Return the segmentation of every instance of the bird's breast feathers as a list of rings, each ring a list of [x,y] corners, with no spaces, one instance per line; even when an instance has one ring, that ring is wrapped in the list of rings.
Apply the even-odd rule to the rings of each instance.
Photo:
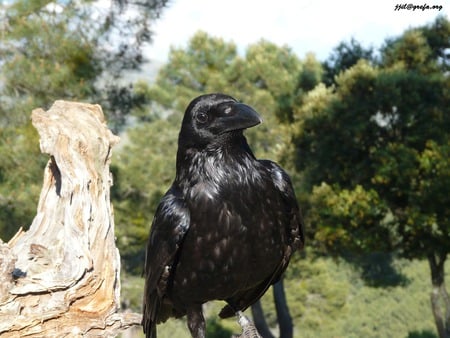
[[[265,188],[264,183],[268,181],[263,179],[265,173],[270,182],[269,173],[260,164],[257,160],[246,154],[246,156],[228,158],[223,152],[219,151],[207,155],[199,154],[192,159],[191,171],[187,173],[190,185],[184,187],[186,199],[195,198],[199,195],[204,195],[211,198],[218,198],[222,191],[228,189],[246,189],[254,191]]]

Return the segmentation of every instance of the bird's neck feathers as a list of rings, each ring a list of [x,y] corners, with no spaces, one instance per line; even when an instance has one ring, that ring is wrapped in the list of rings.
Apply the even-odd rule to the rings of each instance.
[[[244,156],[249,156],[254,159],[255,158],[241,129],[219,135],[211,140],[201,140],[192,135],[185,135],[180,133],[178,143],[177,162],[181,162],[184,164],[194,157],[200,154],[205,157],[214,156],[218,154],[228,154],[233,157]]]
[[[230,171],[235,166],[250,166],[257,161],[245,138],[241,130],[220,135],[214,141],[201,146],[198,143],[194,146],[180,138],[179,140],[177,156],[177,168],[176,180],[181,180],[188,178],[198,177],[204,179],[210,178],[214,180],[220,176],[220,172],[225,168]]]

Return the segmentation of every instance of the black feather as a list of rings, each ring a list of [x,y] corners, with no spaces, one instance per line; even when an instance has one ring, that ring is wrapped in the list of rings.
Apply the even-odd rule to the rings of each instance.
[[[156,212],[148,241],[145,266],[145,282],[143,324],[146,337],[156,338],[156,324],[169,318],[187,315],[189,329],[193,337],[205,337],[205,326],[201,306],[205,302],[216,299],[225,300],[228,304],[220,313],[220,317],[229,317],[244,310],[258,300],[272,284],[278,281],[288,264],[292,253],[303,246],[304,241],[301,217],[290,179],[280,166],[270,161],[256,159],[249,147],[242,131],[261,122],[259,115],[250,107],[224,94],[207,94],[194,99],[186,110],[180,131],[177,158],[177,173],[172,186],[162,200]]]

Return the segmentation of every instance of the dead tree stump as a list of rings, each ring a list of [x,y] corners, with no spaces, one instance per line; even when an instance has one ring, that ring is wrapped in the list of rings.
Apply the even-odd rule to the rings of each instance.
[[[44,173],[44,180],[36,215],[28,231],[20,231],[6,244],[0,241],[0,337],[104,337],[115,336],[120,330],[140,323],[140,314],[118,313],[120,301],[120,256],[115,244],[113,210],[110,201],[110,189],[112,178],[109,169],[112,148],[119,140],[106,126],[102,109],[97,105],[60,101],[56,101],[49,110],[35,109],[32,113],[32,123],[39,132],[41,152],[51,155]]]

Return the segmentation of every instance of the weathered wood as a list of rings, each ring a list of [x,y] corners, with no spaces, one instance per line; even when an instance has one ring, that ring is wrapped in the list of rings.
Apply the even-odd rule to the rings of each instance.
[[[113,210],[110,201],[110,189],[112,178],[109,169],[112,148],[119,140],[106,126],[101,106],[74,102],[56,101],[48,111],[37,109],[32,112],[32,123],[39,132],[41,152],[51,155],[44,173],[44,180],[36,215],[28,231],[20,230],[8,244],[0,242],[0,337],[46,337],[115,336],[119,330],[140,323],[140,314],[119,313],[120,295],[120,256],[115,244]]]

